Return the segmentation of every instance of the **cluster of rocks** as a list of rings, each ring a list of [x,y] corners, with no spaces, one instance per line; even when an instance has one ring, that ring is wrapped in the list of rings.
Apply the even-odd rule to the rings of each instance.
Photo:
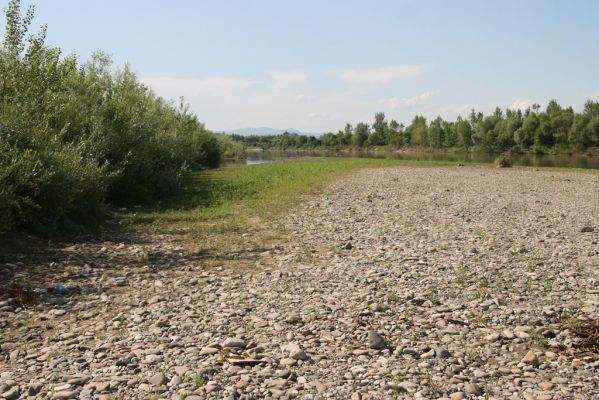
[[[396,168],[366,170],[333,183],[321,194],[310,199],[286,219],[287,247],[262,253],[259,265],[273,264],[250,271],[207,266],[173,242],[171,236],[156,236],[145,242],[86,243],[59,250],[51,260],[33,262],[25,255],[4,266],[16,282],[35,282],[37,302],[29,306],[6,296],[0,299],[0,398],[91,399],[440,399],[599,399],[598,350],[578,348],[582,339],[575,334],[577,323],[597,321],[599,241],[599,176],[595,173],[469,168]]]

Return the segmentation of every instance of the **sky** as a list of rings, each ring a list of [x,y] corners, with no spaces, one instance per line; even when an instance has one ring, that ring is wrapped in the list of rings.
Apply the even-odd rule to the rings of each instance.
[[[338,131],[347,123],[372,122],[375,112],[384,112],[388,118],[408,124],[417,113],[430,119],[440,115],[449,120],[468,113],[472,108],[488,113],[496,107],[525,108],[535,103],[545,106],[551,98],[580,110],[588,98],[599,100],[599,0],[455,0],[287,1],[245,0],[210,1],[178,0],[165,1],[113,0],[22,0],[22,6],[35,5],[34,27],[48,25],[48,43],[61,48],[64,53],[76,53],[83,62],[97,49],[112,55],[116,69],[128,62],[140,79],[159,95],[168,99],[183,97],[207,128],[216,131],[253,127],[295,128],[307,132]],[[0,0],[4,9],[8,1]]]

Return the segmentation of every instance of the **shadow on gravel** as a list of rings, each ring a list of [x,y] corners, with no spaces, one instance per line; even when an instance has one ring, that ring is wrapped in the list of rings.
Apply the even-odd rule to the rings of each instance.
[[[189,228],[154,230],[146,232],[133,231],[128,224],[152,225],[157,216],[147,215],[156,212],[168,227],[189,221],[189,215],[178,215],[174,213],[161,213],[165,210],[189,210],[214,206],[238,197],[248,187],[233,184],[207,171],[192,175],[185,184],[183,190],[157,203],[134,207],[135,216],[131,218],[131,212],[115,210],[112,220],[107,221],[97,232],[49,238],[24,234],[0,240],[0,307],[35,307],[50,308],[58,306],[68,308],[82,296],[120,290],[126,285],[127,278],[135,274],[154,274],[165,269],[184,266],[186,262],[202,261],[202,265],[222,265],[224,261],[238,260],[250,265],[263,253],[279,249],[255,244],[242,249],[226,249],[210,244],[200,251],[195,252],[187,250],[177,244],[180,237],[189,235],[193,238],[220,234],[239,236],[239,227],[234,225],[218,226],[210,225],[197,232],[191,232]]]
[[[6,241],[0,244],[0,307],[3,300],[12,308],[28,308],[37,306],[45,309],[59,306],[68,310],[82,297],[92,294],[108,293],[119,290],[128,285],[127,280],[134,276],[142,274],[150,277],[161,271],[174,268],[181,268],[195,262],[208,266],[234,260],[250,264],[264,253],[281,250],[278,246],[260,246],[231,250],[225,250],[221,248],[206,248],[199,251],[190,251],[177,244],[178,233],[174,232],[164,235],[116,231],[96,236],[83,235],[56,243],[31,236]]]
[[[112,286],[118,286],[125,281],[128,274],[144,272],[149,273],[174,266],[182,259],[189,259],[190,254],[184,254],[183,249],[171,244],[158,245],[145,235],[115,231],[96,235],[81,235],[55,242],[29,235],[11,238],[0,243],[0,303],[5,300],[10,306],[26,308],[36,305],[56,306],[71,303],[82,295],[103,293],[111,290]]]

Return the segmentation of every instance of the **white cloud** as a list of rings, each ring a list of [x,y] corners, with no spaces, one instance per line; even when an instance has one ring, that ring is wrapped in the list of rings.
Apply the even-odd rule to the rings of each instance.
[[[411,78],[421,73],[423,69],[423,66],[415,65],[397,65],[393,66],[369,69],[339,70],[334,72],[333,74],[344,81],[352,83],[369,84],[384,84],[395,80]]]
[[[318,132],[335,131],[341,128],[348,122],[355,125],[359,121],[369,122],[373,120],[374,114],[386,108],[388,100],[383,97],[371,98],[350,91],[322,94],[300,91],[293,86],[277,86],[275,78],[260,81],[233,77],[215,77],[203,79],[186,79],[162,77],[141,79],[144,83],[153,88],[158,95],[168,99],[177,99],[182,95],[200,120],[205,123],[208,129],[225,130],[259,126],[290,127],[305,131]],[[302,82],[301,74],[278,75],[278,82]],[[425,94],[406,99],[398,99],[398,104],[417,104],[416,99],[426,99],[430,94]]]
[[[233,78],[223,77],[213,77],[202,79],[193,79],[162,77],[155,78],[142,78],[141,81],[159,93],[168,93],[166,96],[172,95],[172,93],[180,93],[174,97],[177,97],[182,94],[193,94],[212,93],[222,91],[233,91],[247,88],[260,82],[253,80]]]
[[[328,114],[326,113],[316,112],[312,112],[308,114],[308,117],[312,119],[317,118],[327,118],[328,116]]]
[[[275,83],[276,87],[284,87],[289,85],[306,83],[307,79],[307,74],[303,71],[299,69],[292,69],[294,70],[280,71],[272,71],[271,76]]]
[[[402,106],[411,106],[419,104],[424,102],[432,96],[432,92],[428,91],[419,95],[407,98],[403,98],[393,97],[389,100],[389,106],[392,110]]]
[[[525,110],[533,105],[534,101],[532,99],[522,98],[518,98],[513,101],[510,108],[516,110]]]
[[[590,99],[594,101],[599,101],[599,91],[591,93],[588,97],[588,99]]]

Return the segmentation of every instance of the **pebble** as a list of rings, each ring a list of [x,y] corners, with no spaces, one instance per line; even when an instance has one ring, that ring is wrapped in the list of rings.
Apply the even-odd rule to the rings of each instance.
[[[539,360],[536,354],[531,350],[530,349],[522,359],[521,361],[523,364],[527,364],[535,366],[539,366]]]
[[[544,382],[539,383],[539,387],[544,391],[548,391],[552,389],[554,386],[554,384],[552,382],[546,381]]]
[[[149,379],[149,381],[150,383],[155,386],[160,386],[165,384],[169,381],[168,380],[164,374],[165,373],[158,373],[154,375]]]
[[[200,356],[216,354],[220,351],[218,349],[213,347],[205,346],[204,348],[203,346],[199,353]],[[236,347],[234,346],[229,346],[232,347]]]
[[[76,391],[70,390],[66,390],[62,391],[56,391],[52,397],[52,398],[58,400],[74,399],[78,397],[78,393]]]
[[[245,348],[246,344],[244,340],[237,338],[228,338],[223,342],[222,346],[225,348]]]
[[[483,394],[483,393],[480,387],[475,383],[466,383],[464,386],[464,390],[465,394],[479,396]]]
[[[383,349],[386,347],[385,340],[380,334],[375,331],[369,331],[368,334],[368,344],[370,348],[375,349]]]

